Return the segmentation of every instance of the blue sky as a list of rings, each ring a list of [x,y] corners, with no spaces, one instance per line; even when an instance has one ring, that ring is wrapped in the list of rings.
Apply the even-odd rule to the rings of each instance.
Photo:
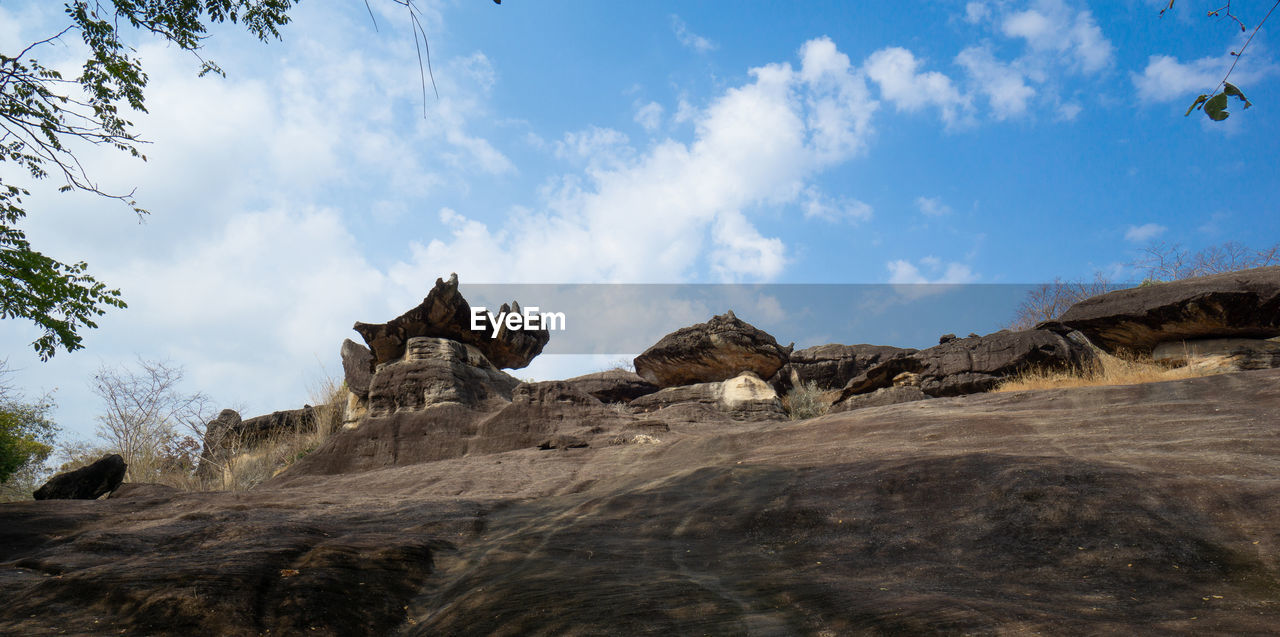
[[[300,405],[320,376],[338,374],[337,352],[353,321],[384,321],[415,305],[436,278],[456,271],[464,283],[531,283],[1032,283],[1056,278],[1136,277],[1128,264],[1153,240],[1199,248],[1232,240],[1258,247],[1279,242],[1280,94],[1273,35],[1280,22],[1263,28],[1231,77],[1257,105],[1220,124],[1182,114],[1194,96],[1216,86],[1245,37],[1227,21],[1203,17],[1208,4],[1184,1],[1162,19],[1158,0],[1091,2],[1067,0],[902,3],[584,2],[453,0],[419,3],[428,33],[439,99],[428,86],[425,118],[416,56],[404,9],[387,0],[370,0],[379,30],[360,1],[299,3],[281,41],[263,45],[229,27],[215,30],[205,53],[227,70],[227,78],[196,78],[197,61],[150,39],[135,43],[150,78],[147,115],[135,116],[150,161],[143,163],[100,148],[81,151],[91,175],[107,190],[129,191],[153,214],[142,224],[113,202],[36,185],[25,229],[37,247],[63,260],[87,260],[98,277],[122,289],[131,307],[105,316],[82,350],[41,364],[29,348],[35,329],[16,321],[0,322],[0,336],[17,384],[31,395],[57,388],[58,419],[71,433],[89,435],[96,405],[86,386],[95,368],[141,357],[169,359],[187,369],[187,385],[249,415]],[[0,1],[0,50],[10,54],[62,28],[60,2]],[[608,362],[567,357],[541,360],[517,375],[550,379],[600,368]],[[73,69],[83,53],[73,39],[40,48],[41,60]],[[1271,3],[1234,3],[1251,29]]]

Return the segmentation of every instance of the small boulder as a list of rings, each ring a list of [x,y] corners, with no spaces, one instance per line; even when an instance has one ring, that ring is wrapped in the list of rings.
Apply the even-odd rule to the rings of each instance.
[[[471,331],[471,307],[459,292],[457,275],[453,273],[448,281],[437,279],[435,285],[421,304],[387,323],[381,324],[356,323],[353,327],[367,343],[378,366],[401,358],[410,339],[417,337],[444,338],[474,346],[494,365],[500,368],[520,369],[527,366],[543,349],[551,337],[548,330],[510,330],[504,323],[495,335],[487,329]],[[521,312],[519,304],[514,302],[510,306],[503,304],[498,313]]]
[[[634,372],[622,369],[615,369],[583,375],[564,381],[606,403],[625,403],[639,397],[658,391],[658,387],[646,381]]]
[[[727,380],[749,371],[761,378],[771,378],[788,360],[792,348],[779,346],[773,336],[739,319],[730,311],[725,314],[713,317],[710,321],[683,328],[665,336],[633,360],[636,373],[645,380],[658,387],[665,388]]]
[[[1280,336],[1280,266],[1267,267],[1159,283],[1115,291],[1085,299],[1068,308],[1057,322],[1086,335],[1097,346],[1110,353],[1127,350],[1136,354],[1150,354],[1158,343],[1211,337],[1264,338]]]
[[[113,491],[121,485],[128,466],[120,454],[111,454],[91,464],[72,471],[57,474],[33,493],[34,500],[65,499],[76,499],[91,500]]]

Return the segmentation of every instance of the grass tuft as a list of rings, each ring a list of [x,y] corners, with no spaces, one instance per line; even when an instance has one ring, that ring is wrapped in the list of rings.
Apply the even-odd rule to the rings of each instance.
[[[1195,364],[1171,369],[1153,361],[1148,357],[1123,354],[1116,356],[1098,351],[1099,363],[1095,368],[1087,370],[1074,369],[1060,370],[1032,369],[1011,377],[992,391],[998,392],[1117,385],[1130,385],[1208,376],[1230,370],[1221,366],[1210,364]]]

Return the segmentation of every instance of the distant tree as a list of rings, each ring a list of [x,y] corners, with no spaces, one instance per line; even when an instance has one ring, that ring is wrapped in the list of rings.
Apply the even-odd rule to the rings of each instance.
[[[53,404],[47,396],[34,402],[27,402],[5,381],[10,372],[5,361],[0,361],[0,483],[10,487],[11,482],[29,482],[19,479],[25,476],[35,477],[41,472],[45,461],[53,450],[53,442],[58,429],[48,416]]]
[[[140,479],[182,462],[182,455],[186,455],[189,466],[192,447],[199,449],[182,431],[200,431],[202,425],[210,419],[210,400],[202,393],[186,394],[179,387],[184,375],[181,367],[164,361],[150,361],[138,358],[137,369],[104,366],[98,370],[92,382],[92,390],[103,402],[103,411],[98,417],[98,436],[110,451],[121,454],[129,465],[129,478]]]
[[[1142,256],[1129,265],[1144,273],[1144,282],[1162,282],[1280,264],[1280,243],[1261,249],[1253,249],[1237,242],[1232,241],[1208,247],[1196,252],[1189,252],[1178,244],[1153,243],[1144,249]]]
[[[1057,278],[1051,283],[1044,283],[1029,291],[1023,301],[1016,310],[1014,318],[1007,327],[1014,330],[1030,329],[1040,322],[1058,318],[1067,308],[1084,299],[1111,291],[1119,288],[1099,272],[1092,281],[1067,281]]]

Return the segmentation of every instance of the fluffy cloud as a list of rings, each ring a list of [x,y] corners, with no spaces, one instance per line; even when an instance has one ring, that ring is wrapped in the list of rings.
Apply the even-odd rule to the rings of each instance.
[[[860,222],[869,220],[873,214],[873,210],[870,205],[856,199],[848,198],[831,199],[822,194],[817,188],[810,186],[803,191],[805,199],[803,204],[804,216],[810,219],[818,219],[829,222],[839,222],[843,221]]]
[[[660,127],[664,110],[660,104],[652,101],[639,107],[633,119],[646,130],[651,132],[656,130]]]
[[[1002,32],[1007,36],[1024,39],[1034,51],[1066,55],[1077,69],[1087,73],[1095,73],[1105,68],[1112,62],[1114,47],[1097,25],[1090,11],[1086,9],[1073,10],[1064,0],[1035,0],[1028,9],[1006,15],[1001,25]]]
[[[693,139],[687,143],[666,139],[620,163],[600,164],[582,176],[568,175],[556,184],[538,211],[521,210],[506,219],[499,229],[452,212],[446,217],[451,236],[412,247],[412,257],[392,270],[393,280],[421,279],[457,269],[484,273],[487,280],[556,281],[679,281],[706,275],[717,280],[768,279],[778,275],[786,261],[783,242],[760,234],[745,213],[757,207],[801,204],[806,181],[819,171],[862,150],[875,106],[860,75],[829,39],[807,41],[801,49],[799,69],[783,62],[752,69],[750,83],[729,89],[695,114]]]
[[[1149,57],[1148,63],[1141,75],[1134,73],[1131,76],[1140,96],[1146,99],[1160,101],[1183,100],[1190,101],[1190,96],[1206,91],[1220,82],[1231,61],[1212,57],[1207,57],[1185,63],[1172,56],[1157,55]]]
[[[1024,114],[1029,100],[1035,95],[1036,91],[1025,83],[1023,73],[1010,64],[1003,63],[996,59],[988,47],[971,47],[962,51],[956,58],[956,63],[963,67],[981,92],[987,96],[995,118],[1000,120]]]
[[[920,264],[924,269],[906,260],[895,260],[886,264],[890,273],[889,284],[956,284],[971,283],[978,280],[978,276],[966,265],[955,262],[947,263],[945,269],[939,259],[932,257],[926,257],[920,260]]]
[[[1154,223],[1149,223],[1139,226],[1129,226],[1126,230],[1124,235],[1126,240],[1136,243],[1141,243],[1146,242],[1155,238],[1167,231],[1167,227]]]
[[[867,76],[879,86],[882,96],[901,110],[916,111],[929,106],[938,108],[945,123],[954,125],[960,116],[969,108],[970,100],[956,88],[949,77],[937,71],[918,72],[921,63],[909,50],[899,47],[891,47],[876,51],[866,60],[865,67]]]

